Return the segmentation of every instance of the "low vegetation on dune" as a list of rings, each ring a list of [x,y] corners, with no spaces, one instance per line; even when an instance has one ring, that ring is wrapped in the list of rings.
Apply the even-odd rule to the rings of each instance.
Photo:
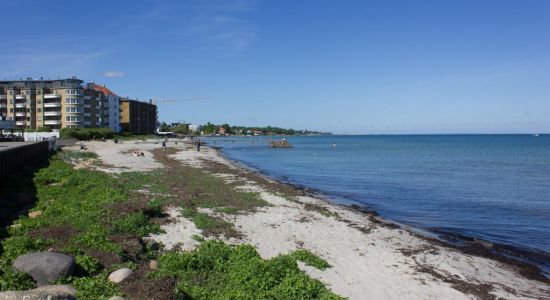
[[[131,299],[257,299],[339,299],[319,281],[311,278],[299,269],[297,261],[322,269],[330,267],[325,261],[304,249],[268,260],[262,259],[253,247],[248,245],[228,245],[220,241],[206,241],[199,236],[200,246],[192,252],[163,251],[161,246],[143,238],[160,231],[164,208],[169,205],[181,206],[186,214],[207,236],[234,236],[239,235],[232,224],[204,213],[199,209],[207,208],[228,213],[244,213],[266,204],[257,194],[236,191],[233,186],[214,176],[199,169],[174,167],[147,173],[128,172],[116,176],[92,170],[72,168],[71,161],[96,158],[94,154],[83,155],[79,152],[62,152],[52,156],[47,165],[35,170],[28,169],[3,181],[0,186],[0,206],[9,208],[8,203],[23,194],[35,201],[29,205],[31,212],[39,212],[31,216],[15,209],[3,210],[4,214],[11,213],[11,224],[3,223],[0,232],[0,291],[34,288],[34,283],[28,275],[13,270],[12,263],[19,255],[37,251],[53,251],[68,254],[75,258],[78,267],[72,276],[59,281],[76,287],[78,299],[106,299],[115,295],[123,295]],[[134,269],[134,276],[118,285],[107,280],[109,273],[122,267]],[[150,260],[158,260],[158,268],[149,268]]]

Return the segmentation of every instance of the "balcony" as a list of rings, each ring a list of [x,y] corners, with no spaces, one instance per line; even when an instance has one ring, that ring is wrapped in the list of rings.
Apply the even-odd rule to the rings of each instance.
[[[85,112],[84,115],[86,117],[90,117],[91,115],[91,113],[89,112]]]
[[[0,108],[7,108],[7,104],[1,103],[0,104]]]
[[[26,103],[16,103],[15,106],[17,108],[24,108],[26,107]]]
[[[44,103],[43,106],[46,107],[61,107],[61,102],[52,102],[48,103]]]
[[[6,100],[7,98],[7,96],[5,95],[0,95],[0,100]]]
[[[15,99],[19,100],[23,100],[27,98],[23,95],[17,95],[16,94]]]
[[[61,123],[61,120],[44,120],[44,124],[47,125],[61,125],[62,121]]]
[[[23,117],[27,115],[26,114],[25,112],[15,112],[15,116],[19,117]]]
[[[19,126],[25,126],[26,125],[26,121],[16,121],[16,125]]]
[[[62,114],[62,112],[60,111],[46,111],[42,114],[44,114],[44,116],[61,116]]]
[[[54,99],[61,98],[61,95],[57,94],[44,94],[43,98],[46,99]]]

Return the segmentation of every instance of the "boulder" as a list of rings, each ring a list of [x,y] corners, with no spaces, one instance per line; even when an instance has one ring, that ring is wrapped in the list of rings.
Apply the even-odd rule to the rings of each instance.
[[[42,215],[42,211],[38,210],[40,211],[33,211],[29,213],[28,212],[28,217],[32,219],[33,219]]]
[[[108,299],[109,300],[127,300],[124,298],[119,296],[115,296]]]
[[[73,258],[67,255],[53,252],[35,252],[17,257],[13,264],[14,268],[31,276],[36,282],[37,286],[43,286],[62,278],[71,275],[75,266],[75,262]]]
[[[47,285],[35,289],[24,291],[12,291],[0,292],[0,300],[19,300],[23,299],[28,300],[76,300],[76,290],[72,286],[66,285]]]
[[[115,283],[119,283],[126,279],[133,274],[132,270],[128,268],[122,268],[111,273],[108,278],[110,279],[108,280]]]

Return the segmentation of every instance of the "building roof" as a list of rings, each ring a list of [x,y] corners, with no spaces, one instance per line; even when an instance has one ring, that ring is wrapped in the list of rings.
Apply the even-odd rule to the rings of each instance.
[[[96,91],[102,92],[104,94],[108,96],[108,95],[112,95],[117,96],[117,94],[113,92],[109,89],[104,86],[98,85],[93,83],[89,85]]]

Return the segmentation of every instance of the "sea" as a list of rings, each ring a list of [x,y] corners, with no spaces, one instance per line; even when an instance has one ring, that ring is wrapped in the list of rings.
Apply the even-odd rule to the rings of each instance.
[[[277,180],[318,191],[334,202],[347,205],[355,204],[376,212],[383,217],[441,237],[455,236],[485,241],[534,253],[533,260],[548,277],[550,265],[550,135],[329,135],[325,136],[290,136],[285,138],[294,146],[288,149],[273,149],[267,146],[266,137],[244,137],[242,141],[217,140],[216,144],[226,156]],[[529,260],[531,256],[521,254],[517,256]]]

